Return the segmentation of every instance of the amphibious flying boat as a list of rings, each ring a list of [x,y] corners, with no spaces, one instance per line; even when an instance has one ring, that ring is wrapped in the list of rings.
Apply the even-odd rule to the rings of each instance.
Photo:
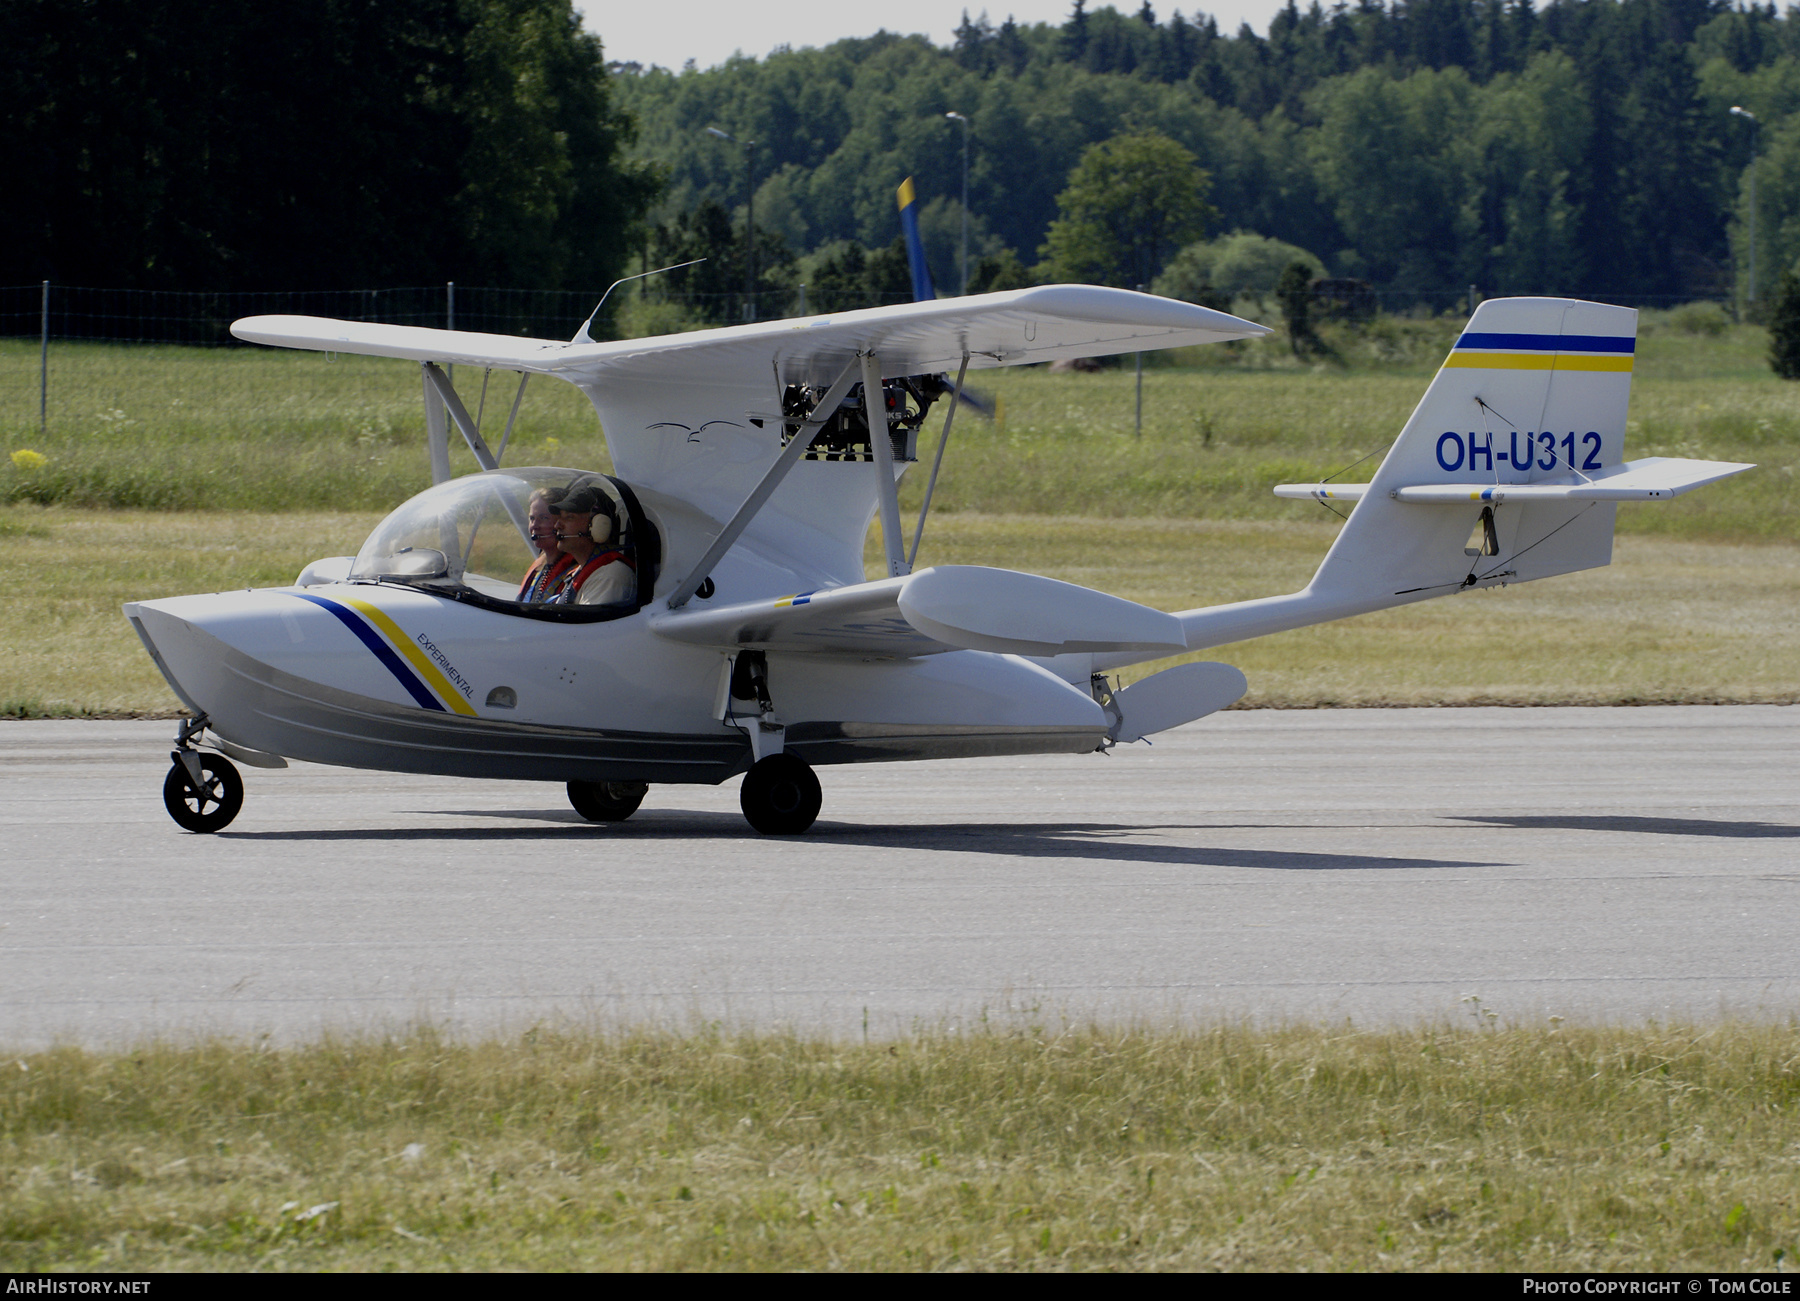
[[[565,782],[573,807],[595,822],[629,818],[653,784],[719,783],[740,775],[743,813],[764,834],[803,833],[822,807],[816,768],[845,763],[1099,751],[1204,717],[1243,695],[1246,678],[1228,664],[1185,661],[1119,689],[1111,671],[1353,614],[1609,564],[1617,502],[1665,500],[1751,466],[1622,455],[1637,314],[1627,309],[1554,298],[1484,302],[1368,484],[1276,485],[1277,494],[1355,503],[1314,579],[1299,592],[1172,614],[1050,578],[971,565],[913,568],[932,492],[907,536],[896,493],[932,407],[947,409],[930,478],[934,486],[969,370],[1249,338],[1265,327],[1205,308],[1143,294],[1086,286],[1052,286],[620,342],[554,341],[301,317],[255,317],[233,325],[239,339],[275,346],[404,358],[420,363],[433,485],[392,512],[353,556],[315,561],[287,588],[131,602],[124,611],[190,717],[177,734],[164,802],[183,828],[214,832],[238,814],[243,784],[230,760],[277,768],[292,759],[387,771]],[[527,520],[533,503],[578,492],[600,501],[595,533],[633,573],[627,596],[599,605],[532,595],[526,580],[544,542]],[[612,455],[612,469],[500,464],[530,377],[569,381],[591,398]],[[518,372],[518,393],[497,451],[457,393],[448,366]],[[863,541],[879,516],[885,574],[866,578]],[[483,470],[450,476],[452,427]]]

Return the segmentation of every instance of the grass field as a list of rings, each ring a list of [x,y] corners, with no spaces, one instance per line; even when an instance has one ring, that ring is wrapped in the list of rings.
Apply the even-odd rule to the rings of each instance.
[[[1456,321],[1383,322],[1366,334],[1340,338],[1348,365],[1300,368],[1273,339],[1240,356],[1220,347],[1148,355],[1143,435],[1133,434],[1134,380],[1129,366],[1088,376],[1018,368],[979,374],[978,383],[1005,403],[1004,421],[961,418],[938,499],[950,511],[1198,519],[1297,519],[1303,508],[1271,497],[1274,482],[1320,478],[1387,448],[1456,334]],[[37,348],[19,341],[0,341],[0,428],[8,454],[31,450],[44,461],[0,462],[0,501],[155,509],[386,510],[427,483],[418,370],[412,363],[248,348],[223,350],[64,344],[52,346],[50,428],[37,431]],[[1765,363],[1766,333],[1754,326],[1732,327],[1715,336],[1684,331],[1673,314],[1646,313],[1636,373],[1627,452],[1757,461],[1766,468],[1655,511],[1628,512],[1620,528],[1696,539],[1800,541],[1800,511],[1791,488],[1800,444],[1800,387],[1775,378]],[[540,378],[529,386],[507,462],[608,465],[592,409],[572,386]],[[487,399],[489,435],[501,429],[515,386],[497,374]],[[480,376],[465,369],[456,377],[472,408],[479,406]],[[915,503],[925,476],[909,474],[905,494]],[[937,420],[921,454],[934,451]]]
[[[1800,1244],[1800,1033],[1793,1027],[1483,1028],[1478,1002],[1465,1026],[1367,1033],[1350,1028],[1111,1031],[1030,1026],[852,1045],[775,1035],[529,1032],[511,1041],[461,1044],[424,1034],[297,1047],[210,1043],[101,1054],[65,1049],[18,1057],[0,1073],[0,1270],[492,1269],[1080,1269],[1737,1271],[1782,1269]]]
[[[51,427],[36,430],[36,347],[0,341],[0,422],[9,454],[0,465],[0,504],[0,714],[163,713],[175,706],[117,612],[124,599],[288,582],[309,559],[354,551],[377,517],[427,482],[417,371],[410,363],[263,350],[53,345]],[[1499,593],[1466,596],[1210,652],[1247,669],[1254,704],[1609,703],[1692,700],[1790,701],[1800,693],[1795,591],[1800,522],[1792,481],[1800,452],[1800,388],[1769,373],[1764,331],[1674,313],[1644,314],[1629,434],[1629,452],[1761,461],[1761,469],[1674,502],[1620,510],[1618,560],[1611,569]],[[1380,453],[1398,431],[1460,325],[1448,318],[1333,332],[1343,364],[1300,367],[1277,339],[1149,357],[1144,434],[1133,433],[1130,367],[1089,375],[1010,369],[979,377],[1005,407],[1003,420],[960,419],[921,560],[995,564],[1045,573],[1171,609],[1295,589],[1314,568],[1339,521],[1316,504],[1276,501],[1273,483],[1318,478]],[[539,379],[528,389],[507,463],[608,464],[591,408],[571,386]],[[494,432],[514,389],[499,375],[485,402]],[[473,405],[480,405],[481,377],[465,369],[457,379]],[[905,480],[902,503],[916,508],[924,475]]]
[[[1631,536],[1619,540],[1612,567],[1509,589],[1472,593],[1204,652],[1242,667],[1251,680],[1247,706],[1705,702],[1800,700],[1800,547]],[[126,599],[289,583],[309,560],[353,551],[379,517],[373,513],[100,511],[14,506],[0,511],[0,717],[173,714],[180,708],[119,611]],[[1303,513],[1299,521],[1098,519],[944,514],[933,517],[920,563],[983,563],[1026,569],[1175,610],[1302,587],[1331,542],[1334,520]]]

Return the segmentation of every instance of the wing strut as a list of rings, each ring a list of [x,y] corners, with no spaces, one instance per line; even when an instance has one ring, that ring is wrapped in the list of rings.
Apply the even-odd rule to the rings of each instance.
[[[449,379],[435,362],[428,361],[421,364],[427,384],[436,390],[438,396],[483,470],[497,469],[497,462]]]
[[[427,372],[422,377],[424,403],[427,431],[427,447],[432,481],[434,485],[446,482],[452,477],[447,437],[447,424],[444,403]]]
[[[679,609],[689,601],[712,569],[736,541],[744,529],[810,446],[846,396],[855,379],[858,362],[852,361],[842,371],[785,448],[710,546],[706,553],[669,598],[668,609]]]
[[[434,483],[449,479],[447,436],[443,423],[446,410],[455,423],[483,470],[497,470],[498,463],[444,371],[433,362],[428,361],[421,363],[425,382],[427,419]],[[497,493],[496,498],[502,505],[522,538],[531,546],[529,524],[517,502],[504,493]],[[523,381],[511,414],[515,417],[524,389]],[[469,545],[472,550],[473,537],[471,533]],[[510,437],[511,419],[506,434]]]
[[[877,483],[877,491],[888,577],[903,576],[911,572],[906,556],[900,523],[896,479],[879,359],[873,351],[860,353],[864,404]]]
[[[962,352],[961,362],[944,426],[934,458],[934,463],[925,493],[911,549],[907,559],[909,569],[915,563],[932,497],[944,454],[950,435],[954,418],[963,392],[963,384],[968,366],[970,354],[966,349]]]
[[[496,465],[502,459],[512,434],[517,415],[521,405],[527,382],[530,377],[529,372],[521,372],[519,387],[509,415],[499,448],[495,452]]]

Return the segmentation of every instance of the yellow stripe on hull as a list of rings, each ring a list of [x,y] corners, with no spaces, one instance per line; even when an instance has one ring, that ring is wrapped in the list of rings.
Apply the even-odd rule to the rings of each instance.
[[[1606,356],[1464,352],[1453,352],[1444,364],[1444,368],[1472,368],[1516,370],[1545,370],[1631,373],[1634,359],[1629,356]]]
[[[398,652],[404,656],[451,709],[460,714],[472,717],[477,716],[475,711],[452,686],[437,667],[387,614],[372,604],[353,598],[340,598],[361,613],[383,633]]]

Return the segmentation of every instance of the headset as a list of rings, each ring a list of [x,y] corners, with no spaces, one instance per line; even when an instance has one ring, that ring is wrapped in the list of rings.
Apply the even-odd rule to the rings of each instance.
[[[603,545],[613,540],[621,532],[617,518],[617,509],[609,494],[590,484],[579,486],[593,494],[597,501],[587,534],[596,545]],[[559,527],[558,537],[573,536],[562,532]],[[572,489],[568,496],[572,496],[577,489]],[[564,508],[559,514],[570,513]]]

